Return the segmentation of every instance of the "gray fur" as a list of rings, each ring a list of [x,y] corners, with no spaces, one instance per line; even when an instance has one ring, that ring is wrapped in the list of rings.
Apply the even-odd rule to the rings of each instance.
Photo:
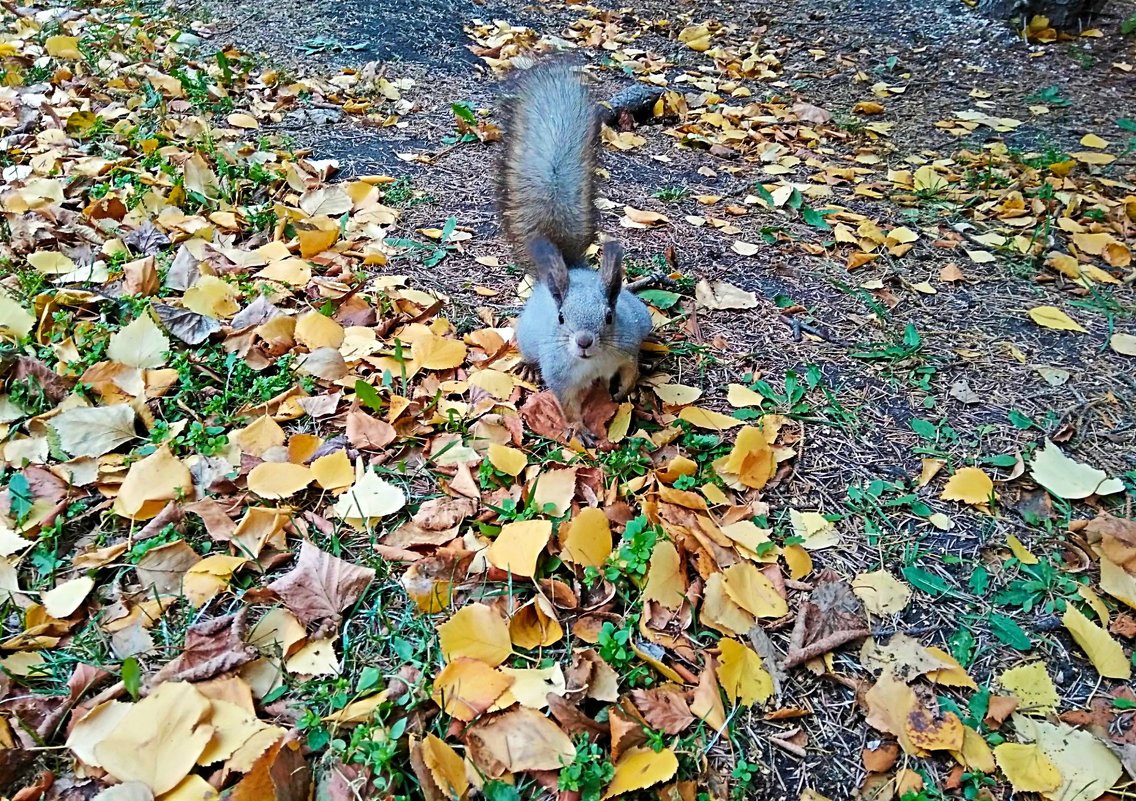
[[[575,391],[588,389],[597,378],[609,382],[619,366],[629,361],[637,362],[642,341],[651,332],[652,322],[646,304],[627,290],[619,291],[611,324],[606,322],[609,306],[607,288],[596,271],[589,268],[568,270],[568,292],[559,309],[548,287],[541,282],[536,285],[517,323],[517,342],[525,362],[539,364],[543,379],[559,400]],[[580,333],[592,334],[595,341],[588,358],[581,358],[573,338]],[[558,323],[561,314],[564,322]]]
[[[546,239],[557,247],[570,268],[585,264],[585,253],[595,238],[595,169],[599,140],[599,121],[595,103],[579,76],[564,64],[552,64],[532,69],[522,78],[506,135],[506,149],[501,169],[501,208],[504,228],[509,238],[522,249],[530,264],[534,261],[531,250],[535,240]]]

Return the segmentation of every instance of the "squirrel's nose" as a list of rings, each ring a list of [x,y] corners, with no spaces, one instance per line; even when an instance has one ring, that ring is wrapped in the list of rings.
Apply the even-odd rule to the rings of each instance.
[[[593,345],[594,341],[594,337],[592,334],[582,332],[575,335],[575,340],[578,347],[585,350]]]

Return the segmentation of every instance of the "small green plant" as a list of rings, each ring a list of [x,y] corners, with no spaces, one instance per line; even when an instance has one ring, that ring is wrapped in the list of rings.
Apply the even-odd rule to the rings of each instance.
[[[743,758],[739,758],[731,773],[731,777],[734,782],[730,792],[730,797],[735,801],[743,801],[752,797],[755,787],[755,782],[762,772],[762,766],[756,762],[750,762]]]
[[[429,268],[435,267],[449,255],[456,247],[450,242],[457,224],[455,217],[451,217],[446,220],[437,243],[424,243],[404,238],[388,238],[383,241],[389,246],[406,249],[418,255],[423,266]]]
[[[577,740],[575,761],[561,769],[558,781],[558,789],[578,793],[581,801],[600,801],[604,791],[616,773],[614,767],[608,759],[608,754],[599,744],[591,743],[585,736]]]
[[[1081,583],[1056,566],[1048,555],[1043,555],[1036,564],[1024,564],[1013,558],[1006,562],[1008,568],[1018,567],[1019,575],[1008,583],[1003,590],[995,594],[993,599],[995,604],[1018,609],[1028,614],[1037,610],[1045,614],[1060,614],[1066,611],[1068,603],[1078,596]]]
[[[931,391],[930,382],[936,373],[936,368],[930,363],[922,352],[924,345],[922,337],[912,323],[906,323],[901,337],[892,339],[890,343],[852,352],[850,357],[874,363],[880,366],[886,376],[895,380],[904,380],[926,393]]]
[[[689,188],[678,186],[662,187],[651,195],[664,202],[677,202],[683,200],[691,194]]]
[[[383,200],[387,205],[398,208],[409,208],[419,204],[433,202],[431,197],[420,193],[414,188],[412,180],[409,176],[403,176],[387,186],[383,192]]]
[[[1057,85],[1051,85],[1040,90],[1027,98],[1027,102],[1036,103],[1063,108],[1067,108],[1071,106],[1072,102],[1061,95],[1061,87]]]
[[[463,144],[478,141],[476,130],[479,124],[477,116],[473,109],[466,103],[459,102],[451,104],[451,109],[454,115],[456,127],[453,135],[443,137],[443,143],[449,145]]]
[[[658,539],[662,532],[659,527],[651,525],[645,516],[640,515],[627,523],[618,548],[608,559],[606,564],[601,568],[586,568],[585,573],[585,580],[592,584],[600,575],[613,583],[625,578],[638,587],[645,581],[649,560]]]

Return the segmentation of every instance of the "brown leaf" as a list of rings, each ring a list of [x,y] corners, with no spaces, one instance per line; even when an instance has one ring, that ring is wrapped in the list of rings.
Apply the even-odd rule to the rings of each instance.
[[[395,429],[388,423],[373,417],[356,409],[348,414],[346,422],[346,429],[348,440],[352,446],[362,450],[382,450],[393,442],[396,436]]]
[[[785,668],[793,667],[830,651],[844,644],[869,636],[870,632],[865,626],[865,615],[862,605],[847,583],[832,571],[825,571],[820,577],[809,599],[800,606],[797,618],[784,664]]]
[[[234,670],[258,658],[259,652],[244,641],[248,607],[243,607],[238,613],[195,624],[188,629],[182,651],[178,657],[163,667],[155,677],[155,682],[171,680],[181,680],[193,682],[204,681]]]
[[[61,376],[45,364],[37,359],[21,356],[16,359],[12,372],[11,380],[21,382],[31,381],[33,386],[37,386],[41,388],[45,397],[54,404],[58,403],[70,394],[71,390],[75,383],[75,379],[71,377]]]
[[[675,684],[666,684],[659,687],[646,690],[635,690],[631,692],[631,698],[640,712],[652,728],[674,735],[678,734],[687,728],[694,720],[682,688]]]
[[[191,567],[201,561],[201,557],[183,540],[178,540],[149,550],[139,560],[136,567],[139,582],[144,589],[152,588],[160,595],[176,595],[180,593],[183,577]]]
[[[191,345],[198,345],[205,341],[213,334],[221,331],[221,325],[218,320],[187,309],[161,304],[154,304],[154,309],[161,323],[170,334],[185,343]]]
[[[871,773],[882,773],[891,769],[897,761],[899,753],[899,747],[897,743],[890,741],[881,742],[875,749],[865,748],[862,752],[862,758],[866,769]]]
[[[338,620],[340,613],[357,600],[374,576],[374,570],[354,565],[324,552],[314,545],[305,541],[301,546],[300,554],[295,567],[291,572],[271,583],[269,587],[302,622],[310,624],[322,619]]]
[[[279,740],[259,757],[251,769],[226,797],[230,801],[310,801],[311,772],[295,733],[291,733]]]

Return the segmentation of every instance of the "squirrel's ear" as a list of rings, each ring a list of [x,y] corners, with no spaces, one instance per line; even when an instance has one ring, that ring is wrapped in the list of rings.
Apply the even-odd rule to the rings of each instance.
[[[538,281],[547,285],[557,305],[561,305],[568,288],[568,272],[562,253],[548,238],[539,237],[531,241],[528,246],[529,255],[535,268]]]
[[[617,241],[609,240],[603,243],[600,270],[600,276],[608,297],[610,305],[614,306],[622,287],[622,262],[624,254],[624,249]]]

